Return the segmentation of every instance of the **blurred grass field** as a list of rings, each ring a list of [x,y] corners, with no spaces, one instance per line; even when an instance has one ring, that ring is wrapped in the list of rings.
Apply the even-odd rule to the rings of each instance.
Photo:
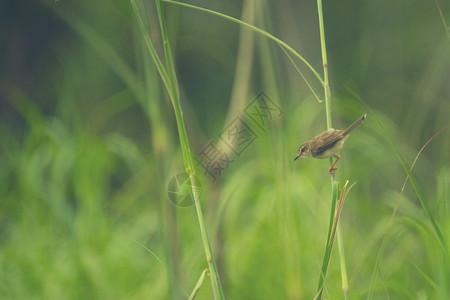
[[[207,265],[194,207],[177,207],[168,199],[168,181],[185,169],[173,109],[157,71],[143,43],[128,1],[74,2],[54,1],[4,3],[1,11],[0,128],[0,299],[187,299]],[[281,116],[271,119],[266,128],[252,127],[257,137],[214,182],[200,167],[196,172],[201,184],[201,204],[226,299],[314,299],[327,237],[331,191],[327,160],[293,160],[300,144],[326,129],[325,105],[317,101],[287,56],[275,43],[234,23],[206,13],[163,3],[180,89],[182,109],[192,153],[196,158],[208,143],[215,141],[236,116],[248,121],[244,109],[263,91],[282,111]],[[349,0],[323,3],[332,99],[333,128],[344,129],[365,112],[368,119],[347,140],[337,167],[336,181],[356,183],[346,200],[340,220],[349,280],[349,299],[366,299],[380,248],[401,191],[406,174],[378,122],[385,127],[409,166],[423,145],[450,121],[450,37],[435,2],[379,1],[369,3]],[[407,184],[385,245],[374,288],[373,299],[450,299],[450,251],[442,246],[412,186]],[[322,69],[316,3],[304,1],[246,1],[242,2],[196,1],[192,3],[232,16],[272,33],[302,54],[318,70]],[[450,173],[450,128],[435,137],[420,156],[412,172],[447,245],[450,241],[449,201]],[[343,299],[337,245],[334,246],[323,295],[328,299]],[[153,0],[141,7],[159,54],[163,49]],[[321,86],[301,62],[295,61],[314,90],[323,98]],[[212,299],[211,282],[205,278],[196,299]],[[442,15],[450,24],[450,2],[439,1]],[[366,107],[354,94],[365,100]]]

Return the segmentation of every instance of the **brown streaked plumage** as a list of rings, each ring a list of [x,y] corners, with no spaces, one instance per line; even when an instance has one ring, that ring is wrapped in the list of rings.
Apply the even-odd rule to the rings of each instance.
[[[300,147],[297,156],[293,159],[295,160],[300,157],[310,157],[322,159],[334,157],[336,160],[333,165],[329,169],[329,173],[334,173],[334,171],[338,169],[334,167],[338,161],[339,161],[340,157],[337,153],[343,146],[345,140],[348,136],[350,132],[359,127],[366,118],[366,113],[353,123],[350,127],[345,130],[340,130],[330,129],[318,135],[313,139],[309,141],[304,142]]]

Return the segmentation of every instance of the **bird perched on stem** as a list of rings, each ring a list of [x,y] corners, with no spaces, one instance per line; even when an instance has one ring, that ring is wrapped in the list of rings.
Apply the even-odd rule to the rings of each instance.
[[[309,141],[304,142],[300,147],[297,156],[293,159],[295,160],[300,157],[310,157],[322,159],[327,158],[331,158],[333,157],[337,159],[329,169],[329,173],[332,174],[338,169],[334,167],[341,157],[337,153],[343,146],[345,140],[348,136],[350,132],[359,127],[366,118],[366,113],[357,120],[345,130],[340,130],[330,129],[318,135],[313,139]]]

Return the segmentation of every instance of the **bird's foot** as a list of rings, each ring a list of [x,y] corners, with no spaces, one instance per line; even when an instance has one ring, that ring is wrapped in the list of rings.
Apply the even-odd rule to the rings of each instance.
[[[328,171],[329,171],[330,175],[334,175],[336,170],[338,169],[334,167],[330,167]]]

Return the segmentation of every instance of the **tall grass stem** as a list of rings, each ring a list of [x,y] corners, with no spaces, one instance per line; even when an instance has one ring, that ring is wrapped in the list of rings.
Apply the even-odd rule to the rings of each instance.
[[[317,0],[318,15],[322,58],[323,68],[323,84],[325,99],[325,103],[327,126],[328,130],[332,128],[332,120],[331,113],[332,109],[331,104],[331,92],[329,83],[328,68],[326,45],[323,14],[322,0]],[[345,256],[343,250],[342,238],[341,227],[337,226],[336,230],[337,230],[339,249],[343,251],[339,251],[341,266],[341,270],[343,286],[346,284],[346,290],[343,288],[345,297],[347,297],[348,287],[348,283],[346,275],[345,262]],[[327,244],[325,254],[328,258],[324,257],[318,289],[318,299],[321,299],[323,288],[322,288],[325,278],[328,266],[329,258],[331,254],[332,242],[331,244],[329,239]],[[334,172],[331,175],[331,182],[333,201],[335,200],[335,191],[336,189],[334,179]],[[330,223],[336,217],[333,212],[334,211],[335,203],[333,202],[332,205],[330,217]],[[332,162],[332,158],[330,158],[330,165]]]
[[[205,224],[200,202],[199,191],[198,185],[195,178],[195,169],[192,157],[180,103],[179,92],[175,69],[173,61],[165,23],[165,19],[162,4],[160,0],[156,0],[156,5],[163,43],[166,66],[165,68],[155,49],[153,44],[143,22],[136,4],[135,0],[130,0],[132,6],[150,53],[156,65],[166,87],[174,109],[186,172],[189,176],[191,185],[191,192],[196,210],[205,254],[210,274],[214,299],[224,299],[224,295],[222,290],[216,265],[213,255]]]
[[[336,183],[332,185],[332,192],[331,207],[328,232],[327,238],[327,242],[324,253],[319,281],[317,291],[318,294],[317,299],[321,299],[324,283],[329,263],[330,256],[331,256],[332,245],[333,235],[332,237],[334,220],[336,215],[336,204],[338,203],[338,199],[339,189],[337,181]]]
[[[326,52],[326,45],[324,27],[323,13],[322,4],[322,0],[317,0],[319,23],[320,37],[322,57],[323,67],[324,72],[323,81],[323,85],[325,96],[326,117],[327,123],[327,129],[332,128],[331,105],[331,92],[329,84],[327,53]]]

